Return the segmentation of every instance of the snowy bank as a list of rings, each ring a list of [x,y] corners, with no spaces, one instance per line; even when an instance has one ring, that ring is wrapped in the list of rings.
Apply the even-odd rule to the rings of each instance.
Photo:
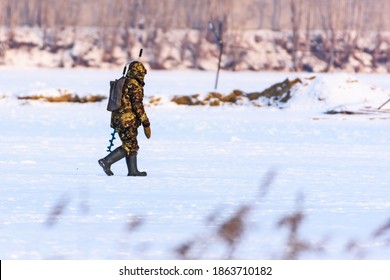
[[[199,95],[175,96],[170,100],[180,105],[201,105],[218,106],[227,104],[242,105],[252,105],[260,107],[267,106],[274,106],[279,108],[300,111],[314,110],[320,112],[330,112],[334,113],[353,112],[365,113],[369,110],[376,111],[380,108],[384,112],[389,112],[390,104],[388,103],[381,107],[390,97],[390,92],[377,87],[366,84],[351,76],[343,74],[324,76],[314,76],[307,78],[303,78],[287,79],[281,82],[275,84],[261,92],[254,92],[246,93],[240,90],[235,90],[229,94],[225,95],[215,92],[211,92],[205,96]]]
[[[272,107],[294,111],[312,111],[319,113],[389,113],[390,107],[390,102],[381,107],[390,97],[390,85],[385,83],[377,84],[371,75],[350,75],[341,73],[333,74],[318,74],[310,76],[306,74],[259,73],[249,72],[243,73],[225,72],[221,74],[220,89],[216,90],[210,90],[215,73],[198,71],[151,71],[146,78],[145,95],[145,106],[175,106],[179,105],[196,106],[221,106]],[[15,98],[27,102],[31,100],[37,100],[53,102],[96,102],[103,101],[108,97],[109,81],[119,77],[120,70],[107,70],[27,69],[19,69],[5,68],[0,70],[3,77],[0,87],[0,101]],[[19,75],[24,75],[25,83],[21,84],[18,80]],[[383,82],[387,77],[376,74]]]

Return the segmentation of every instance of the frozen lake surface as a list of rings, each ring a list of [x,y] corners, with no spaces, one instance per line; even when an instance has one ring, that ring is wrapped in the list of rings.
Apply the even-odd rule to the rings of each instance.
[[[294,257],[304,259],[389,259],[390,179],[390,123],[388,118],[369,115],[327,115],[311,110],[285,110],[247,106],[191,107],[170,104],[146,107],[151,122],[152,138],[148,141],[140,131],[139,169],[149,172],[146,178],[127,177],[125,160],[112,166],[115,176],[107,177],[96,162],[105,155],[111,131],[105,102],[84,104],[52,103],[17,100],[14,96],[56,88],[64,88],[82,95],[108,93],[108,81],[120,76],[121,70],[74,70],[1,68],[0,73],[0,231],[0,259],[174,259],[184,257],[175,250],[184,244],[194,244],[188,254],[191,258],[220,259],[228,257],[239,259],[284,259],[293,244],[303,243],[311,245]],[[170,72],[148,71],[145,90],[146,96],[154,95],[171,96],[178,94],[206,93],[213,90],[215,73],[205,72]],[[218,91],[227,93],[236,88],[246,91],[260,91],[286,78],[309,75],[289,73],[233,73],[221,72]],[[243,226],[232,245],[222,235],[220,229],[244,204],[250,209],[243,220]],[[305,215],[296,236],[296,243],[291,243],[288,227],[278,227],[278,221],[295,213]],[[359,80],[390,92],[390,80],[387,75],[355,75]],[[270,177],[270,171],[274,175],[265,194],[260,197],[262,182]]]

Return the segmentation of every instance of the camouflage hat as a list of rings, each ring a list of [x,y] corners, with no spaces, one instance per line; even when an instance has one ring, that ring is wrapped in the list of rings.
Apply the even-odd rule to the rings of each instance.
[[[136,78],[142,81],[144,80],[144,76],[147,74],[147,70],[146,69],[142,63],[138,61],[134,61],[132,62],[131,62],[128,69],[127,76]]]

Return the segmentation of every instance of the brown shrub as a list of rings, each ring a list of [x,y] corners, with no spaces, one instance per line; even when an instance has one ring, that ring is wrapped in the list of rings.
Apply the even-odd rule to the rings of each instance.
[[[73,94],[66,91],[59,90],[61,95],[57,96],[50,96],[36,95],[22,96],[16,97],[20,100],[38,100],[48,102],[57,103],[61,102],[78,103],[88,103],[99,102],[107,98],[108,97],[106,97],[102,95],[93,95],[84,97],[80,97],[76,94]]]

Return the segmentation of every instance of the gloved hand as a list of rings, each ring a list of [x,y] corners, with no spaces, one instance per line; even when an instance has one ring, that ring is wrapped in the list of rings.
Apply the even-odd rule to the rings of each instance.
[[[150,139],[151,135],[151,129],[149,125],[148,127],[144,127],[144,133],[147,138]]]

